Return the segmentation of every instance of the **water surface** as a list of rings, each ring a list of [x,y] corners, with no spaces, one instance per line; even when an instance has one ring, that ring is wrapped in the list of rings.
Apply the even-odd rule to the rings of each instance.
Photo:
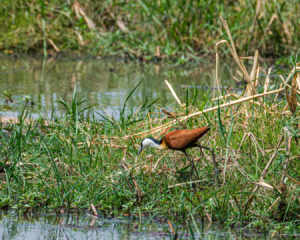
[[[213,63],[204,63],[187,67],[169,66],[167,67],[161,64],[144,64],[133,62],[126,63],[120,60],[116,60],[88,59],[84,60],[74,59],[58,59],[50,58],[45,61],[31,57],[10,57],[2,55],[0,59],[0,110],[4,116],[16,117],[25,99],[30,99],[35,103],[31,111],[36,118],[43,111],[50,113],[52,109],[56,109],[58,106],[57,100],[61,98],[71,100],[75,84],[77,88],[78,95],[83,97],[87,101],[87,105],[98,104],[94,108],[97,112],[104,113],[104,109],[111,114],[116,113],[123,105],[127,97],[134,87],[142,80],[143,81],[127,105],[137,108],[142,105],[147,97],[152,100],[159,98],[157,104],[166,107],[172,107],[176,102],[164,81],[167,79],[173,87],[181,101],[185,103],[186,89],[185,85],[191,86],[193,82],[195,86],[200,86],[199,91],[203,91],[208,92],[207,88],[214,86],[215,74],[215,67]],[[232,86],[235,84],[234,80],[229,80],[232,70],[225,65],[220,67],[221,81],[223,85]],[[5,104],[5,96],[2,91],[8,91],[17,104]]]
[[[105,240],[116,239],[116,240],[123,239],[169,239],[174,237],[165,218],[161,220],[155,219],[148,222],[149,218],[135,219],[123,217],[119,218],[110,218],[96,217],[82,213],[78,215],[74,214],[64,214],[57,217],[53,214],[46,214],[36,213],[31,216],[19,214],[15,211],[4,211],[0,217],[0,236],[2,239],[19,240],[32,240],[51,239],[55,240],[62,239],[66,240],[71,239],[101,239]],[[200,237],[191,222],[193,230],[192,234],[187,226],[179,226],[178,231],[179,234],[178,239],[230,239],[270,239],[270,236],[252,231],[238,232],[232,229],[222,229],[221,225],[215,224],[211,225],[207,223],[202,228],[200,222],[198,228],[201,235]]]

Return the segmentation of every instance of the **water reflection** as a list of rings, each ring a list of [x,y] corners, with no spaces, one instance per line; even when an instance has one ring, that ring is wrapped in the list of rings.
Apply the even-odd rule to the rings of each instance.
[[[37,213],[30,216],[19,215],[16,211],[4,211],[0,217],[0,237],[3,239],[17,240],[21,239],[24,240],[51,239],[55,240],[62,239],[146,239],[169,239],[174,237],[172,234],[167,222],[155,220],[148,222],[149,218],[142,218],[142,222],[132,219],[124,218],[112,218],[114,219],[100,218],[82,213],[78,215],[74,214],[64,214],[57,217],[53,214],[47,213]],[[229,229],[223,230],[218,224],[207,224],[201,228],[200,219],[198,229],[201,229],[200,237],[192,224],[193,231],[192,235],[188,226],[179,226],[179,234],[178,239],[193,239],[193,234],[195,239],[267,239],[271,237],[260,233],[254,233],[250,231],[237,233],[235,230]]]
[[[126,98],[133,88],[143,79],[143,81],[132,98],[129,104],[137,108],[141,105],[148,95],[150,99],[154,99],[159,98],[158,104],[164,107],[169,107],[175,104],[175,100],[165,85],[164,80],[168,79],[183,102],[186,94],[186,89],[182,88],[181,85],[189,85],[193,82],[195,85],[209,87],[214,85],[215,72],[214,68],[214,64],[206,63],[189,69],[165,67],[164,65],[152,64],[143,65],[138,63],[125,63],[120,61],[104,60],[93,60],[47,59],[43,65],[43,60],[27,57],[12,58],[1,56],[0,61],[0,111],[4,111],[3,115],[10,116],[16,116],[22,102],[31,98],[35,104],[32,110],[36,117],[43,108],[49,113],[53,108],[57,108],[58,104],[54,102],[60,98],[69,99],[72,97],[74,86],[77,85],[77,92],[87,100],[87,105],[98,104],[94,109],[103,113],[103,107],[110,113],[116,113],[123,104]],[[223,65],[220,69],[222,76],[222,84],[229,86],[234,85],[234,81],[228,78],[232,74],[231,69]],[[3,91],[7,91],[12,94],[12,98],[19,103],[6,105]]]
[[[147,228],[142,228],[138,234],[134,234],[137,230],[133,228],[132,222],[131,224],[129,220],[111,219],[113,220],[88,217],[83,214],[79,215],[79,216],[67,214],[63,215],[58,218],[54,215],[50,214],[38,214],[27,218],[22,215],[20,216],[15,212],[12,211],[2,215],[0,222],[0,237],[4,236],[4,239],[26,239],[30,240],[41,239],[126,239],[143,239],[138,236],[145,236],[149,235],[151,239],[157,239],[152,237],[147,233],[153,228],[150,224]]]

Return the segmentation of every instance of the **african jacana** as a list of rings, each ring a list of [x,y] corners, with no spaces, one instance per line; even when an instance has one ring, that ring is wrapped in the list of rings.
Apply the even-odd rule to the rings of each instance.
[[[211,151],[213,159],[215,171],[215,177],[218,178],[217,165],[215,159],[213,149],[197,145],[197,141],[201,138],[210,130],[210,125],[192,130],[175,130],[168,133],[159,141],[155,139],[151,138],[147,138],[143,139],[141,143],[141,147],[137,155],[139,155],[142,150],[146,148],[152,148],[160,150],[167,150],[169,149],[183,152],[191,163],[192,167],[189,177],[190,179],[194,167],[199,178],[196,168],[193,161],[189,158],[186,152],[186,148],[187,149],[195,147],[206,149]]]

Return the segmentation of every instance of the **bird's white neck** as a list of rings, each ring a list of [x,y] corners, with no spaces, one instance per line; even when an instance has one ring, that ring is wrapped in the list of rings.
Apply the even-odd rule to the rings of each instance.
[[[154,139],[148,138],[147,138],[143,140],[143,144],[144,148],[152,148],[160,150],[160,146],[159,142]]]
[[[153,148],[159,150],[164,150],[169,149],[165,143],[165,141],[163,140],[160,142],[157,141],[157,140],[150,138],[145,138],[143,142],[144,148]]]

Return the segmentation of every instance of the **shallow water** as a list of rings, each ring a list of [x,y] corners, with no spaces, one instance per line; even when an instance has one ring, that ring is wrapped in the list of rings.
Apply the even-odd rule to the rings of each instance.
[[[57,239],[103,239],[107,240],[114,239],[167,239],[174,238],[166,220],[164,221],[153,220],[148,222],[149,218],[142,218],[142,221],[126,218],[100,218],[85,214],[65,214],[57,217],[53,214],[45,214],[37,213],[30,216],[25,216],[14,211],[4,211],[0,217],[0,239],[18,240]],[[238,233],[231,229],[224,230],[217,224],[211,225],[207,224],[202,228],[198,226],[201,236],[194,229],[193,234],[195,239],[253,239],[269,239],[270,236],[258,233],[248,231],[246,232]],[[192,235],[188,228],[184,226],[179,226],[179,234],[178,239],[193,239]],[[191,223],[193,230],[194,227]]]
[[[86,105],[97,104],[94,108],[97,112],[104,113],[103,107],[111,114],[117,114],[118,110],[122,107],[128,95],[137,84],[142,80],[143,81],[128,103],[128,106],[132,106],[136,109],[143,103],[147,95],[151,100],[159,98],[157,104],[166,107],[170,107],[175,106],[176,102],[164,81],[166,79],[170,82],[181,101],[185,103],[186,89],[186,85],[191,86],[192,82],[197,86],[202,87],[198,90],[208,92],[207,88],[214,86],[215,72],[215,67],[213,63],[203,63],[198,65],[186,67],[165,66],[161,64],[143,64],[131,62],[129,63],[119,60],[105,60],[89,59],[85,60],[73,59],[57,59],[51,58],[46,60],[29,57],[9,57],[1,55],[0,60],[0,113],[5,116],[16,117],[26,97],[35,103],[31,111],[34,117],[45,110],[49,114],[52,109],[56,109],[59,105],[56,101],[60,98],[71,100],[75,84],[77,87],[78,96],[83,96],[87,101]],[[228,79],[234,69],[227,66],[223,64],[220,68],[219,73],[222,86],[235,86],[235,82]],[[8,91],[17,104],[5,104],[5,96],[2,91]]]

